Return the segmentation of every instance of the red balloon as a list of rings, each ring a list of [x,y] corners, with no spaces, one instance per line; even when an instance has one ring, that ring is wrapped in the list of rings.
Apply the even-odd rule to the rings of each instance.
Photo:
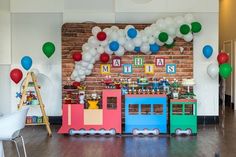
[[[78,61],[82,60],[82,54],[79,52],[75,52],[73,55],[73,57],[74,61]]]
[[[218,63],[221,64],[226,63],[229,59],[229,57],[227,53],[225,52],[220,52],[217,57]]]
[[[97,39],[100,41],[104,41],[105,40],[107,36],[105,32],[102,31],[97,34]]]
[[[21,70],[17,68],[16,68],[12,70],[11,69],[10,75],[11,79],[17,84],[19,83],[23,76],[23,74]]]
[[[103,53],[102,55],[101,53],[100,60],[101,62],[106,63],[108,62],[110,58],[108,54],[107,53]]]
[[[75,82],[77,81],[73,82],[72,86],[73,85],[75,87],[76,87],[80,86],[80,82]]]

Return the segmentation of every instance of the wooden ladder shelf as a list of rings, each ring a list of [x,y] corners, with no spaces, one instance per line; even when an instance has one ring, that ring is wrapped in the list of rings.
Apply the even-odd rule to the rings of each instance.
[[[29,86],[29,82],[31,81],[33,82],[33,86],[35,90],[37,97],[37,98],[39,102],[40,109],[43,117],[43,123],[39,123],[41,124],[39,125],[46,125],[46,128],[49,136],[53,135],[52,134],[49,121],[47,115],[46,117],[45,107],[43,103],[39,88],[35,74],[32,72],[28,72],[26,77],[23,83],[23,84],[22,88],[23,86],[21,93],[22,91],[22,95],[19,106],[18,105],[18,109],[23,108],[21,107],[25,105],[24,102],[26,102],[27,95],[27,91]],[[35,123],[37,124],[28,124],[31,125],[38,125],[40,124]]]

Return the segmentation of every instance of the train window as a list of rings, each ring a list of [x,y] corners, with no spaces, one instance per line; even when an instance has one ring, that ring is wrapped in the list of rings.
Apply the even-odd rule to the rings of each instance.
[[[138,104],[129,104],[129,115],[135,115],[139,114],[138,108]]]
[[[173,116],[174,115],[182,115],[182,104],[173,104],[172,109]]]
[[[107,97],[107,109],[113,110],[117,109],[117,97]]]
[[[185,104],[185,115],[193,115],[194,111],[194,109],[193,104]]]
[[[149,104],[141,104],[141,114],[143,115],[147,115],[151,114],[151,105]]]
[[[153,114],[157,114],[155,115],[159,114],[163,114],[163,104],[153,104]]]

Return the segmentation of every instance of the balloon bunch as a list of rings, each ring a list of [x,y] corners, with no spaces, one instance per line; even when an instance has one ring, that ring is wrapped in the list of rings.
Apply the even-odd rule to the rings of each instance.
[[[214,63],[211,63],[207,68],[207,72],[210,77],[214,79],[215,78],[216,78],[219,73],[220,75],[221,76],[225,79],[227,79],[230,75],[232,72],[232,66],[228,63],[227,63],[229,59],[229,57],[227,53],[225,52],[220,52],[217,57],[218,64]],[[220,66],[217,65],[219,64]]]
[[[99,60],[104,63],[108,62],[110,58],[110,55],[123,56],[126,51],[141,52],[148,55],[152,54],[156,54],[160,50],[160,46],[164,45],[169,48],[174,45],[174,40],[176,37],[183,38],[187,42],[193,41],[193,34],[200,32],[202,27],[200,23],[196,21],[192,14],[187,14],[184,16],[171,17],[163,18],[158,20],[150,26],[147,27],[143,30],[137,30],[133,25],[128,25],[123,29],[119,29],[116,25],[109,28],[101,29],[100,27],[96,26],[92,28],[92,36],[90,36],[87,42],[83,44],[82,49],[82,53],[73,54],[73,58],[75,61],[75,68],[71,75],[71,79],[79,82],[84,80],[86,75],[90,75],[92,71],[95,62]]]

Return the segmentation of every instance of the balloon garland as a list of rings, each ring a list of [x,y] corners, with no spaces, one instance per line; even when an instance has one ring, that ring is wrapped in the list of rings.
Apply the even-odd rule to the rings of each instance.
[[[131,51],[136,53],[141,52],[147,55],[153,54],[157,54],[160,49],[160,47],[165,45],[168,49],[174,46],[174,39],[177,37],[184,39],[187,42],[191,42],[193,39],[193,35],[200,32],[203,26],[197,21],[195,19],[192,14],[187,14],[183,16],[170,17],[159,19],[154,23],[143,30],[137,30],[133,25],[128,25],[123,29],[119,29],[116,25],[109,28],[101,29],[100,27],[96,26],[92,28],[92,36],[90,36],[87,42],[82,45],[82,59],[77,59],[73,54],[73,58],[75,61],[75,67],[71,75],[71,79],[79,82],[84,80],[86,76],[91,74],[95,62],[99,60],[104,63],[108,62],[111,57],[106,57],[113,54],[117,56],[123,56],[126,51]]]

